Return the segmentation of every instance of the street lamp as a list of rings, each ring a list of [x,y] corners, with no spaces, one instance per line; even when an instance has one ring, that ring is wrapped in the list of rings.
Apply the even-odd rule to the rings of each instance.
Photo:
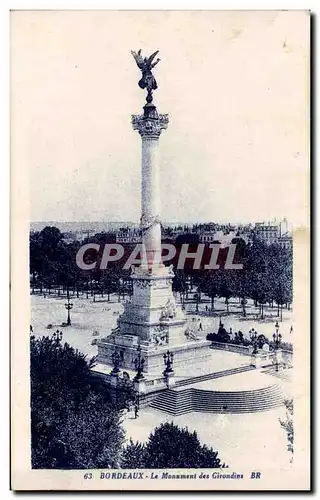
[[[279,334],[279,327],[278,320],[275,325],[275,329],[276,331],[273,335],[274,342],[275,344],[275,348],[276,350],[279,349],[281,342],[282,336],[280,332]]]
[[[112,354],[111,358],[113,363],[113,369],[111,373],[111,375],[118,375],[120,371],[119,367],[120,365],[120,356],[118,352],[116,351]]]
[[[141,357],[141,346],[139,345],[137,349],[137,357],[134,361],[135,368],[137,372],[134,378],[135,381],[138,381],[144,378],[143,372],[145,361],[145,359]]]
[[[163,356],[164,360],[165,367],[166,367],[163,373],[166,377],[169,373],[173,373],[173,369],[172,367],[174,354],[168,350]]]
[[[70,311],[73,307],[73,303],[70,302],[70,298],[68,293],[67,299],[67,303],[65,303],[65,307],[67,311],[67,326],[70,326],[71,324],[70,315]]]
[[[97,301],[96,300],[96,293],[98,282],[99,284],[98,280],[92,280],[93,288],[93,302]]]
[[[253,350],[252,354],[254,354],[254,355],[258,353],[257,344],[257,333],[253,327],[252,330],[249,331],[251,341],[253,345]]]
[[[174,354],[168,350],[163,356],[165,367],[166,367],[163,373],[168,390],[169,388],[169,375],[173,373],[173,369],[172,367]]]
[[[62,336],[63,336],[62,332],[58,330],[55,331],[57,332],[54,332],[52,336],[52,340],[56,341],[57,343],[61,341],[62,340]]]
[[[134,382],[139,382],[144,379],[143,371],[145,363],[145,359],[141,357],[141,347],[142,346],[138,345],[137,350],[137,357],[134,361],[135,368],[137,373],[136,374],[134,378]],[[135,419],[138,415],[138,412],[140,408],[140,401],[139,384],[137,384],[135,396]]]
[[[276,370],[277,372],[279,368],[278,355],[277,351],[278,351],[281,345],[281,341],[282,337],[281,333],[279,333],[279,327],[278,320],[275,325],[275,333],[273,334],[273,338],[275,347],[276,365]]]

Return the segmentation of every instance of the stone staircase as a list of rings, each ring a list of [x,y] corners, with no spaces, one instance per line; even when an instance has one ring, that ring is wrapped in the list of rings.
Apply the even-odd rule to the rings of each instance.
[[[219,378],[227,376],[241,373],[256,369],[250,365],[241,366],[236,368],[224,370],[223,371],[196,376],[176,381],[174,387],[176,388],[200,382]]]
[[[187,379],[175,380],[174,390],[175,389],[200,382],[223,377],[226,376],[240,373],[256,369],[249,365],[239,367],[225,370],[218,372],[200,375],[192,377]],[[168,391],[165,389],[159,389],[158,391],[147,394],[140,395],[140,406],[143,407],[151,406],[151,403],[158,398],[161,394]]]
[[[290,381],[292,380],[292,367],[284,369],[281,366],[277,371],[275,367],[268,367],[264,369],[263,368],[262,372],[268,375],[273,376],[279,379]]]
[[[151,403],[150,407],[172,415],[180,415],[192,412],[231,413],[235,414],[259,412],[269,410],[277,407],[282,406],[284,397],[280,386],[275,384],[270,386],[259,389],[246,391],[221,391],[221,392],[191,388],[180,390],[168,389],[161,391]]]

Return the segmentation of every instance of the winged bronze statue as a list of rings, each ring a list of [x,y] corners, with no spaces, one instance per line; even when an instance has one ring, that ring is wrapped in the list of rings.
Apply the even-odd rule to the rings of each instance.
[[[138,83],[139,87],[143,89],[147,89],[148,94],[147,95],[147,102],[150,103],[152,102],[152,94],[153,90],[156,90],[158,86],[155,78],[152,73],[152,69],[157,65],[160,60],[158,57],[154,62],[155,58],[159,52],[158,50],[148,57],[143,57],[141,54],[141,48],[138,52],[132,51],[131,52],[135,60],[138,67],[142,71],[142,76]]]

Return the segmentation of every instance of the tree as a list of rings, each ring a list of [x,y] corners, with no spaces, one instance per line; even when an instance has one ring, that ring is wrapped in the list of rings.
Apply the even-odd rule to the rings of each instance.
[[[254,300],[255,306],[259,306],[261,315],[263,318],[263,305],[267,300],[270,295],[270,276],[268,270],[268,248],[266,244],[258,240],[254,240],[253,244],[250,246],[248,254],[246,257],[245,267],[246,265],[246,275],[248,295]]]
[[[292,282],[293,278],[292,273],[292,253],[289,249],[282,248],[278,245],[271,245],[269,249],[269,272],[271,287],[271,297],[278,305],[278,315],[282,322],[282,308],[284,304],[292,302]]]
[[[226,467],[221,462],[217,452],[205,445],[201,445],[196,432],[189,432],[187,428],[183,429],[172,423],[165,422],[161,424],[150,434],[146,445],[131,442],[124,450],[122,461],[122,467],[134,464],[135,467],[148,468],[198,468],[202,467],[215,468]]]
[[[121,448],[124,438],[124,432],[120,424],[120,411],[112,405],[107,388],[93,383],[90,370],[95,360],[87,361],[86,357],[66,343],[62,343],[56,335],[51,338],[45,337],[38,339],[31,337],[31,418],[32,468],[81,468],[116,467],[120,458]]]
[[[110,301],[110,294],[115,293],[118,289],[119,291],[119,278],[115,272],[111,268],[107,268],[102,274],[101,281],[101,285],[106,293],[107,295],[107,300]]]
[[[205,275],[203,279],[200,284],[200,287],[202,291],[208,295],[211,299],[211,310],[214,310],[214,301],[215,297],[219,295],[219,293],[221,285],[221,274],[222,273],[217,270],[209,270]]]
[[[149,466],[145,462],[145,445],[138,442],[133,442],[131,438],[129,443],[124,449],[122,455],[121,463],[121,467],[127,469],[144,468]]]
[[[64,445],[62,457],[67,459],[62,464],[72,469],[109,468],[118,468],[122,442],[124,437],[124,432],[119,423],[119,413],[106,404],[103,395],[90,392],[86,398],[80,402],[76,411],[70,411],[66,420],[61,428],[59,438]],[[59,460],[61,464],[61,459],[59,455]]]
[[[286,418],[284,419],[279,419],[280,424],[282,428],[286,431],[287,435],[287,449],[290,453],[291,454],[290,459],[290,464],[293,460],[294,446],[294,429],[293,418],[294,410],[293,399],[288,399],[283,401],[286,408]]]
[[[225,298],[225,302],[227,306],[227,311],[229,314],[229,301],[232,296],[233,296],[234,292],[234,288],[233,275],[231,270],[220,270],[220,280],[219,293],[220,297],[221,297]]]

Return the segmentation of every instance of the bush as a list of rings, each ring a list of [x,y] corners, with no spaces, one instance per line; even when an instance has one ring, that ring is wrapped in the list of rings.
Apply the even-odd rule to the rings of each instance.
[[[124,450],[121,463],[122,467],[147,468],[217,468],[226,467],[221,462],[217,452],[205,445],[201,445],[196,432],[189,432],[187,428],[182,429],[172,423],[165,422],[158,427],[149,435],[148,441],[145,445],[131,442]]]
[[[213,333],[209,333],[208,335],[207,333],[206,339],[210,341],[222,343],[229,343],[230,341],[230,335],[226,333],[225,334]]]

